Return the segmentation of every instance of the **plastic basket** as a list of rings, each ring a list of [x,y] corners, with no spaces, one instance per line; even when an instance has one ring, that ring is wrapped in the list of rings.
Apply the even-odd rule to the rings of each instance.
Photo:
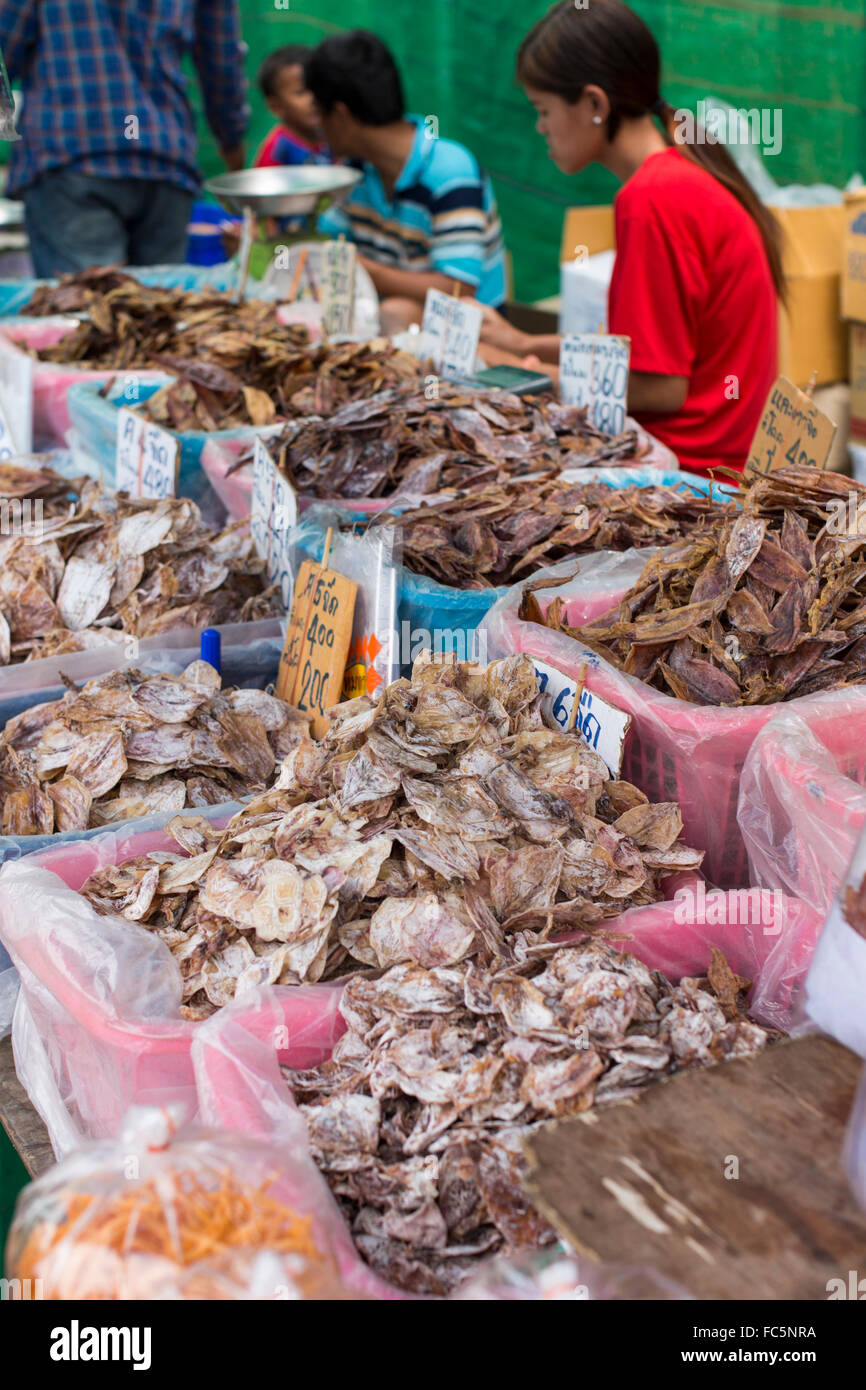
[[[94,389],[117,376],[118,372],[33,360],[33,379],[32,397],[34,449],[39,450],[65,445],[70,423],[68,393],[73,385],[80,382],[95,383]],[[10,319],[0,325],[0,359],[3,355],[22,356],[21,342],[32,348],[49,347],[60,341],[77,327],[78,320],[64,317]],[[143,369],[134,373],[139,382],[159,381],[165,374],[161,372]]]
[[[524,653],[551,664],[576,680],[585,663],[585,689],[631,715],[632,722],[625,739],[622,776],[640,787],[652,801],[678,801],[683,814],[685,842],[706,852],[703,869],[709,880],[723,888],[742,888],[750,883],[747,851],[737,819],[740,777],[747,754],[760,730],[783,710],[799,712],[837,760],[844,776],[866,781],[866,687],[851,689],[844,719],[831,693],[778,704],[726,709],[696,705],[673,698],[619,672],[573,640],[516,618],[518,594],[512,589],[488,620],[505,633],[505,649]],[[545,608],[556,592],[564,598],[567,621],[575,627],[592,621],[618,602],[632,581],[618,589],[584,588],[583,592],[553,591],[539,600]],[[502,654],[494,641],[492,656]]]

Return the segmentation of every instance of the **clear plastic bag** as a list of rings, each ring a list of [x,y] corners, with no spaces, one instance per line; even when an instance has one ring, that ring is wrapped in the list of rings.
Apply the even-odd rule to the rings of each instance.
[[[181,1017],[182,979],[174,958],[161,940],[137,924],[98,914],[77,891],[89,875],[99,869],[146,853],[178,847],[160,828],[130,831],[126,826],[6,864],[0,872],[0,938],[20,976],[21,985],[13,1022],[13,1044],[18,1075],[46,1126],[57,1154],[64,1154],[86,1139],[114,1135],[128,1107],[136,1103],[195,1103],[189,1050],[197,1025]],[[284,990],[277,996],[290,1051],[297,1066],[311,1066],[326,1058],[344,1026],[337,1012],[339,989],[323,984],[297,998],[298,990]],[[275,1025],[267,1009],[260,1017],[252,1006],[250,1025],[269,1038]],[[211,808],[197,813],[222,825],[229,817]]]
[[[187,1127],[175,1133],[182,1111],[142,1107],[131,1110],[117,1138],[85,1146],[31,1184],[20,1197],[6,1248],[6,1277],[27,1281],[34,1296],[50,1300],[331,1300],[355,1297],[340,1278],[336,1250],[343,1232],[333,1199],[301,1146],[270,1147],[245,1136]]]

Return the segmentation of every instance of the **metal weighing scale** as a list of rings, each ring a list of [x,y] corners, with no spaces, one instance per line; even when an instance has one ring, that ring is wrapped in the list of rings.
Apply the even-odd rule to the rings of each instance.
[[[324,166],[278,167],[245,170],[218,176],[205,182],[204,188],[219,200],[228,211],[243,215],[244,223],[239,254],[238,301],[245,297],[253,239],[253,220],[254,216],[271,217],[304,217],[308,219],[308,229],[302,234],[308,237],[314,229],[314,219],[326,200],[342,202],[361,179],[360,171],[337,165]]]

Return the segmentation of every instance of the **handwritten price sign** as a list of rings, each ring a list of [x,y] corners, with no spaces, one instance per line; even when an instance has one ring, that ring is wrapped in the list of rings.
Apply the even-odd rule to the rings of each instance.
[[[562,341],[560,360],[560,393],[564,403],[587,407],[589,422],[597,428],[615,435],[621,433],[625,425],[630,353],[630,341],[628,337],[600,334],[575,334],[565,336]]]
[[[118,413],[115,487],[134,497],[160,498],[176,496],[178,461],[178,439],[171,434],[144,420],[132,410],[122,407]]]
[[[276,696],[310,715],[313,733],[321,738],[329,726],[325,711],[342,700],[342,687],[352,633],[357,584],[343,576],[312,561],[304,561],[298,574],[276,686]]]
[[[631,723],[631,716],[604,701],[584,688],[581,693],[577,716],[572,718],[576,687],[576,681],[550,665],[539,661],[534,664],[542,696],[541,713],[549,727],[565,729],[573,727],[581,734],[586,742],[605,762],[614,777],[618,776],[621,768],[625,736]]]
[[[32,451],[32,402],[33,360],[25,354],[10,354],[0,356],[0,460],[28,453]]]
[[[437,290],[429,290],[426,297],[422,326],[422,330],[431,344],[431,354],[437,371],[445,378],[452,379],[470,376],[474,373],[482,322],[482,311],[475,306]]]
[[[283,605],[288,610],[291,598],[291,574],[289,560],[289,537],[298,520],[297,497],[289,481],[278,469],[269,451],[261,439],[257,438],[254,447],[253,488],[251,515],[251,532],[258,555],[265,562],[269,583],[279,584]]]
[[[325,309],[323,320],[327,334],[350,334],[354,331],[355,299],[356,250],[354,244],[345,240],[337,240],[326,243],[324,249],[324,293]]]
[[[783,467],[807,467],[824,469],[838,428],[815,404],[808,395],[783,376],[779,376],[771,389],[759,424],[752,441],[745,469],[746,478],[762,476]]]

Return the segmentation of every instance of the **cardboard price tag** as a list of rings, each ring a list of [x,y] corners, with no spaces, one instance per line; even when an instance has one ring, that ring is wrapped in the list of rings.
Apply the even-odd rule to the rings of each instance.
[[[33,360],[24,354],[11,354],[0,356],[0,458],[7,458],[20,454],[29,454],[32,450],[32,414]]]
[[[428,290],[425,302],[422,329],[432,346],[431,351],[436,369],[443,377],[453,379],[474,375],[483,315],[478,307],[437,290]]]
[[[630,354],[630,338],[623,336],[600,334],[572,334],[562,338],[560,358],[560,395],[565,403],[588,408],[588,421],[597,428],[616,435],[622,432],[625,426]]]
[[[283,607],[289,608],[291,597],[291,577],[289,561],[289,536],[298,519],[297,497],[291,483],[278,469],[269,451],[261,439],[257,437],[254,447],[253,490],[251,514],[251,533],[258,554],[265,562],[269,582],[279,584]]]
[[[326,242],[324,249],[324,297],[325,309],[323,321],[326,332],[330,335],[339,334],[351,334],[354,330],[355,300],[356,249],[355,244],[344,240]]]
[[[313,733],[321,737],[328,729],[327,710],[342,700],[342,688],[352,634],[357,585],[343,576],[312,561],[304,561],[298,574],[276,686],[276,696],[310,715]]]
[[[577,714],[573,714],[576,689],[576,681],[548,664],[536,660],[535,667],[542,695],[541,713],[549,727],[564,729],[574,727],[582,736],[587,744],[603,759],[614,777],[620,774],[625,739],[632,717],[584,688],[581,693]]]
[[[143,497],[159,499],[176,496],[178,464],[178,439],[168,432],[146,421],[129,408],[125,407],[118,410],[115,488],[137,498]]]
[[[810,397],[781,375],[770,390],[761,419],[752,441],[744,473],[747,479],[762,476],[785,466],[825,468],[838,427],[815,404]]]

